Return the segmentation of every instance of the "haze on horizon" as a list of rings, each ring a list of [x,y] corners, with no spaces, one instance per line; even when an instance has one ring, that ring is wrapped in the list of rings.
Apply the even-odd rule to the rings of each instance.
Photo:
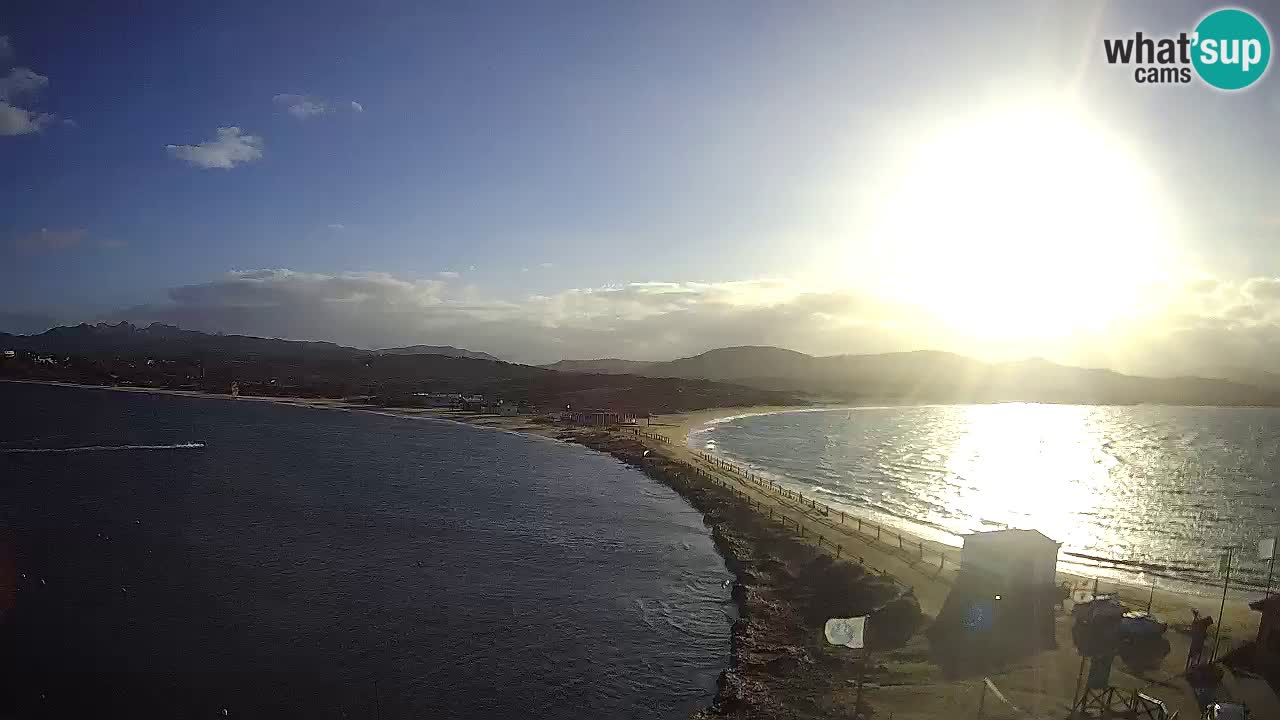
[[[1207,7],[1187,2],[936,5],[928,14],[896,4],[813,4],[802,13],[782,3],[651,3],[625,9],[589,3],[477,4],[445,9],[393,1],[366,8],[331,2],[302,11],[230,2],[205,8],[144,2],[129,13],[84,12],[69,3],[17,1],[0,14],[0,187],[11,206],[0,222],[0,331],[29,333],[80,321],[166,322],[197,330],[332,341],[353,346],[454,345],[534,364],[570,358],[671,359],[726,345],[775,345],[818,355],[939,349],[994,361],[1027,357],[1142,374],[1171,374],[1224,365],[1280,371],[1280,90],[1274,71],[1244,93],[1218,93],[1200,84],[1144,86],[1104,61],[1102,39],[1134,32],[1175,34],[1195,24]],[[1276,7],[1242,3],[1275,24]]]

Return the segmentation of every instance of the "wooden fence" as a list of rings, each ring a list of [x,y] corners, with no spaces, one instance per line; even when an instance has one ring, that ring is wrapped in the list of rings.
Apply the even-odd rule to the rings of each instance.
[[[905,535],[898,529],[832,507],[800,492],[787,488],[767,477],[737,464],[703,451],[692,451],[700,461],[744,485],[749,484],[782,500],[786,505],[848,533],[855,533],[860,537],[886,549],[895,550],[898,555],[936,568],[939,574],[949,567],[954,570],[959,570],[959,558],[922,541]],[[826,540],[819,535],[819,544]],[[802,525],[798,530],[803,535]]]

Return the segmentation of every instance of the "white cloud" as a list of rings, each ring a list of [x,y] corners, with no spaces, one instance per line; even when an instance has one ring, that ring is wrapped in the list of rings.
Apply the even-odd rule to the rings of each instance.
[[[26,110],[12,105],[7,102],[0,101],[0,136],[11,136],[27,134],[41,131],[57,118],[51,114]]]
[[[21,67],[11,69],[8,73],[0,78],[0,136],[13,136],[39,132],[58,119],[54,114],[41,112],[20,107],[13,103],[23,96],[32,97],[48,86],[48,78],[28,68]],[[8,47],[6,37],[3,46]]]
[[[386,273],[316,274],[282,270],[236,271],[214,281],[171,289],[167,302],[133,308],[119,316],[136,322],[164,321],[195,329],[306,339],[325,339],[366,348],[422,343],[460,345],[528,362],[548,362],[567,357],[603,357],[666,358],[697,353],[718,346],[742,344],[778,344],[808,351],[840,351],[829,339],[856,337],[859,350],[870,352],[910,348],[917,339],[886,325],[886,305],[854,293],[807,293],[788,281],[768,280],[721,283],[636,283],[616,287],[575,289],[513,301],[485,296],[476,288],[452,282],[458,273],[442,271],[433,279],[405,280]],[[910,310],[896,309],[897,319],[910,318]]]
[[[329,110],[327,103],[323,100],[302,95],[294,94],[278,94],[273,97],[273,102],[283,107],[293,116],[302,119],[318,115],[326,114]]]
[[[364,107],[359,103],[354,101],[344,104],[313,96],[298,94],[285,93],[275,95],[272,99],[275,104],[283,108],[290,114],[299,119],[305,119],[316,116],[330,114],[345,107],[356,113],[363,113]]]
[[[1042,355],[1058,362],[1150,374],[1194,373],[1205,367],[1232,365],[1280,371],[1280,277],[1201,281],[1165,306],[1102,333],[1072,336],[1056,347],[1004,346],[963,336],[915,306],[852,289],[816,290],[783,278],[710,283],[650,282],[592,288],[575,288],[514,299],[496,297],[456,280],[457,273],[443,270],[430,279],[408,280],[384,273],[317,274],[282,270],[237,271],[209,282],[172,289],[165,303],[136,307],[119,316],[136,322],[164,321],[196,329],[338,342],[363,347],[387,347],[423,343],[466,347],[525,362],[548,362],[565,358],[622,357],[637,359],[668,359],[733,345],[776,345],[816,354],[863,353],[940,349],[996,360]]]
[[[259,159],[262,155],[263,142],[260,136],[242,134],[240,127],[231,126],[217,128],[217,138],[197,145],[167,145],[166,149],[171,156],[198,167],[229,169],[241,164]]]
[[[331,223],[327,225],[328,229],[335,231],[344,231],[347,227],[341,223]]]

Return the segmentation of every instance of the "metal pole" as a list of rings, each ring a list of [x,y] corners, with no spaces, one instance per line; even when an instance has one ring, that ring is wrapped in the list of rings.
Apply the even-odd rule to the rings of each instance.
[[[1229,583],[1233,551],[1233,547],[1228,547],[1227,559],[1223,593],[1218,620],[1215,630],[1215,641],[1211,656],[1211,663],[1215,660],[1223,621],[1223,615],[1225,611],[1225,605]]]
[[[1270,561],[1269,564],[1269,570],[1265,596],[1264,599],[1269,598],[1275,562],[1275,552],[1274,543],[1273,543]]]
[[[1153,577],[1149,598],[1148,604],[1146,610],[1148,614],[1151,612],[1155,587],[1156,587],[1156,581]]]

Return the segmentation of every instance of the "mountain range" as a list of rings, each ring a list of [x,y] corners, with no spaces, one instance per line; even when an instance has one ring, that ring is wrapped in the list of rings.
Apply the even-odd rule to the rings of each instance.
[[[613,358],[598,360],[566,360],[545,367],[565,372],[626,373],[648,376],[714,380],[758,388],[801,393],[823,400],[871,402],[964,402],[1029,401],[1101,404],[1161,403],[1203,405],[1280,405],[1280,377],[1266,373],[1219,372],[1216,377],[1155,378],[1126,375],[1109,370],[1066,367],[1042,359],[989,363],[947,352],[925,351],[863,355],[814,356],[777,347],[744,346],[718,349],[673,361],[644,363]]]
[[[0,335],[0,351],[14,350],[14,356],[0,355],[0,378],[51,380],[100,385],[123,385],[227,393],[233,384],[245,395],[316,397],[372,397],[374,402],[391,405],[413,404],[416,392],[451,392],[499,397],[544,408],[606,408],[659,413],[743,405],[794,405],[808,402],[794,394],[698,379],[658,378],[624,375],[565,373],[497,360],[488,355],[446,346],[417,346],[368,351],[324,342],[307,342],[233,335],[209,334],[158,324],[142,327],[121,323],[59,327],[37,335]]]
[[[816,356],[777,347],[751,346],[724,348],[670,361],[648,362],[619,359],[567,360],[540,367],[503,362],[487,354],[448,346],[418,345],[378,350],[357,349],[330,343],[204,333],[161,324],[139,327],[126,323],[58,327],[36,335],[0,335],[0,349],[94,358],[99,375],[144,374],[134,360],[145,357],[199,368],[200,375],[260,384],[267,389],[308,387],[309,391],[403,393],[424,388],[507,392],[556,403],[573,396],[581,403],[618,404],[624,395],[630,403],[682,406],[699,403],[797,402],[924,403],[1024,401],[1093,404],[1280,405],[1280,376],[1237,368],[1206,368],[1207,377],[1156,378],[1125,375],[1110,370],[1069,367],[1038,359],[992,364],[948,352],[924,351],[880,354]],[[161,379],[170,384],[190,380],[174,369]]]
[[[363,350],[320,341],[298,341],[194,331],[160,323],[139,327],[127,322],[114,324],[102,323],[55,327],[39,334],[27,335],[0,334],[0,345],[4,349],[25,350],[53,353],[93,353],[117,351],[166,353],[174,350],[256,355],[275,357],[303,352],[319,353],[411,355],[432,355],[498,361],[496,356],[449,346],[418,345],[374,350]]]

